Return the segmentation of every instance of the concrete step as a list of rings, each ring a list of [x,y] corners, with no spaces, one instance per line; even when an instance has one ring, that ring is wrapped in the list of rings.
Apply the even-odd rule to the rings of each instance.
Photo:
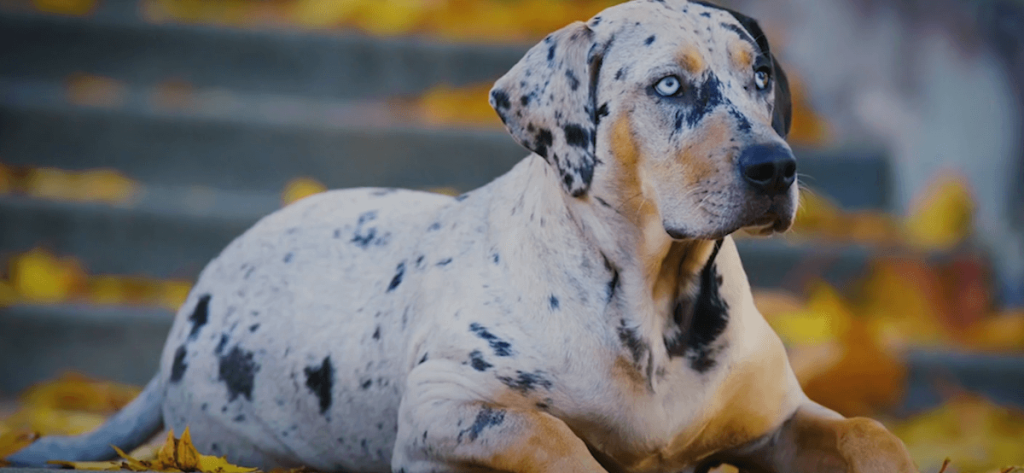
[[[104,107],[72,105],[61,83],[0,78],[0,160],[8,164],[69,169],[114,168],[141,182],[170,186],[199,185],[230,190],[276,192],[295,176],[312,176],[333,188],[368,186],[477,188],[509,169],[527,153],[502,130],[442,128],[426,124],[412,113],[377,101],[317,101],[306,98],[244,94],[220,90],[200,91],[186,108],[168,108],[152,103],[152,88],[125,87],[120,103]],[[882,154],[869,149],[797,150],[802,183],[851,209],[888,209],[891,199],[891,172]]]
[[[438,43],[420,39],[374,38],[352,33],[307,32],[280,30],[253,31],[215,27],[145,23],[129,12],[137,2],[127,1],[105,3],[123,5],[105,8],[92,17],[84,18],[33,14],[17,8],[0,8],[0,70],[5,76],[41,80],[61,80],[73,73],[96,74],[139,85],[153,85],[172,79],[186,82],[198,87],[218,87],[247,92],[348,99],[419,93],[439,83],[460,85],[496,79],[518,61],[526,51],[526,46],[488,46]]]
[[[52,306],[17,306],[0,310],[0,397],[13,395],[34,383],[50,379],[67,370],[73,370],[100,378],[141,385],[146,383],[156,371],[161,351],[174,316],[169,311],[137,308]],[[968,391],[981,393],[1002,404],[1024,408],[1024,391],[1016,380],[1024,379],[1024,359],[1021,355],[975,354],[944,351],[912,351],[905,356],[909,371],[907,395],[896,412],[907,416],[940,405],[944,399],[941,392],[944,386],[959,385]]]
[[[48,201],[18,196],[0,196],[0,248],[0,252],[9,255],[40,247],[60,255],[74,255],[93,274],[143,275],[160,278],[194,279],[202,268],[230,242],[262,217],[280,207],[277,194],[241,194],[212,189],[146,187],[134,202],[120,206],[86,203]],[[865,246],[790,241],[775,239],[745,239],[738,242],[750,282],[757,287],[776,287],[799,288],[812,274],[841,287],[864,274],[873,258],[885,254],[881,249]]]
[[[65,169],[114,168],[139,181],[160,185],[198,185],[231,190],[277,192],[294,176],[311,176],[333,188],[368,186],[429,187],[449,186],[464,189],[476,188],[509,169],[528,153],[502,131],[439,129],[398,125],[391,127],[348,125],[309,124],[304,119],[269,121],[257,116],[205,116],[146,110],[26,104],[0,100],[0,157],[6,164],[55,167]]]

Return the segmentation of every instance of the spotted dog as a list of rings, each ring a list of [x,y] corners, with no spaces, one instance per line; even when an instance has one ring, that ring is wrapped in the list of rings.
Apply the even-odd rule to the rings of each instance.
[[[513,136],[533,153],[493,183],[456,198],[388,188],[334,191],[306,199],[264,218],[209,264],[177,316],[156,375],[139,398],[95,432],[76,438],[45,438],[9,459],[16,464],[35,464],[45,459],[98,459],[111,457],[110,444],[131,449],[165,426],[180,432],[188,425],[199,450],[242,464],[269,468],[305,465],[324,472],[701,472],[725,462],[749,472],[914,472],[903,444],[874,420],[845,418],[810,401],[799,388],[780,341],[756,309],[731,233],[743,228],[762,234],[785,231],[793,221],[797,201],[796,162],[784,138],[791,122],[787,81],[755,20],[703,2],[634,0],[608,9],[586,23],[576,22],[548,36],[496,83],[489,100]]]

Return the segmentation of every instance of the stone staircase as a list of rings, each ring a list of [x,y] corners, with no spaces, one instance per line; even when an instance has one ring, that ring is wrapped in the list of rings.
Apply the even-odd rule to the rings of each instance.
[[[498,176],[527,154],[502,131],[433,127],[384,107],[386,97],[419,94],[438,84],[467,85],[496,79],[519,59],[527,47],[435,44],[424,40],[371,38],[354,34],[241,29],[146,23],[139,18],[135,1],[105,2],[88,19],[37,14],[15,2],[0,2],[0,163],[12,166],[51,167],[69,170],[113,168],[142,184],[141,195],[128,206],[52,201],[0,194],[0,260],[37,247],[78,258],[91,273],[193,279],[206,262],[258,218],[280,207],[280,192],[293,177],[310,176],[332,188],[363,186],[472,189]],[[59,305],[0,308],[0,394],[10,394],[68,368],[126,382],[144,383],[152,373],[172,317],[166,310],[92,306]],[[850,209],[888,209],[891,176],[884,158],[869,150],[796,150],[802,174],[810,176],[809,186]],[[840,284],[861,275],[875,249],[822,243],[797,245],[774,239],[741,241],[741,250],[752,285],[779,287],[794,270],[814,264],[829,282]],[[117,83],[116,98],[103,103],[83,104],[68,92],[68,79],[83,75],[109,78]],[[191,100],[171,107],[159,99],[168,83],[187,84]],[[993,375],[1007,376],[1005,366],[971,359],[964,369],[976,374],[986,366],[1002,366]],[[931,355],[919,355],[923,363],[945,363]]]

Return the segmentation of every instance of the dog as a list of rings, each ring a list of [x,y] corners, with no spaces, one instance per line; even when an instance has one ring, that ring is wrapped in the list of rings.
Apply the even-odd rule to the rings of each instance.
[[[455,198],[395,189],[347,189],[310,197],[264,218],[230,245],[205,268],[172,327],[158,372],[139,397],[97,430],[81,437],[46,437],[7,459],[17,465],[34,465],[50,459],[97,460],[113,456],[109,445],[134,448],[165,426],[180,431],[188,425],[198,450],[261,469],[304,466],[327,472],[704,472],[724,462],[748,472],[915,472],[903,443],[874,420],[845,418],[809,400],[800,389],[780,341],[757,310],[731,234],[741,229],[767,235],[790,228],[798,201],[796,162],[784,139],[790,125],[789,85],[755,20],[702,1],[634,0],[563,28],[533,47],[492,89],[489,100],[514,138],[532,153],[509,172],[481,188]]]

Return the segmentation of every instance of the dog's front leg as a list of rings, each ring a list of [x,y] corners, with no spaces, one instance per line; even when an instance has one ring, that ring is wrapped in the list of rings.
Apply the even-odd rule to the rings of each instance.
[[[811,401],[806,401],[778,430],[768,437],[720,456],[722,460],[740,467],[740,471],[746,473],[914,473],[918,472],[901,440],[876,421],[864,418],[846,418]]]
[[[399,410],[399,426],[392,463],[392,471],[408,473],[451,472],[582,473],[606,473],[589,452],[584,442],[561,420],[545,412],[475,400],[479,386],[448,373],[445,380],[432,380],[428,371],[417,368],[410,378],[407,391]]]

